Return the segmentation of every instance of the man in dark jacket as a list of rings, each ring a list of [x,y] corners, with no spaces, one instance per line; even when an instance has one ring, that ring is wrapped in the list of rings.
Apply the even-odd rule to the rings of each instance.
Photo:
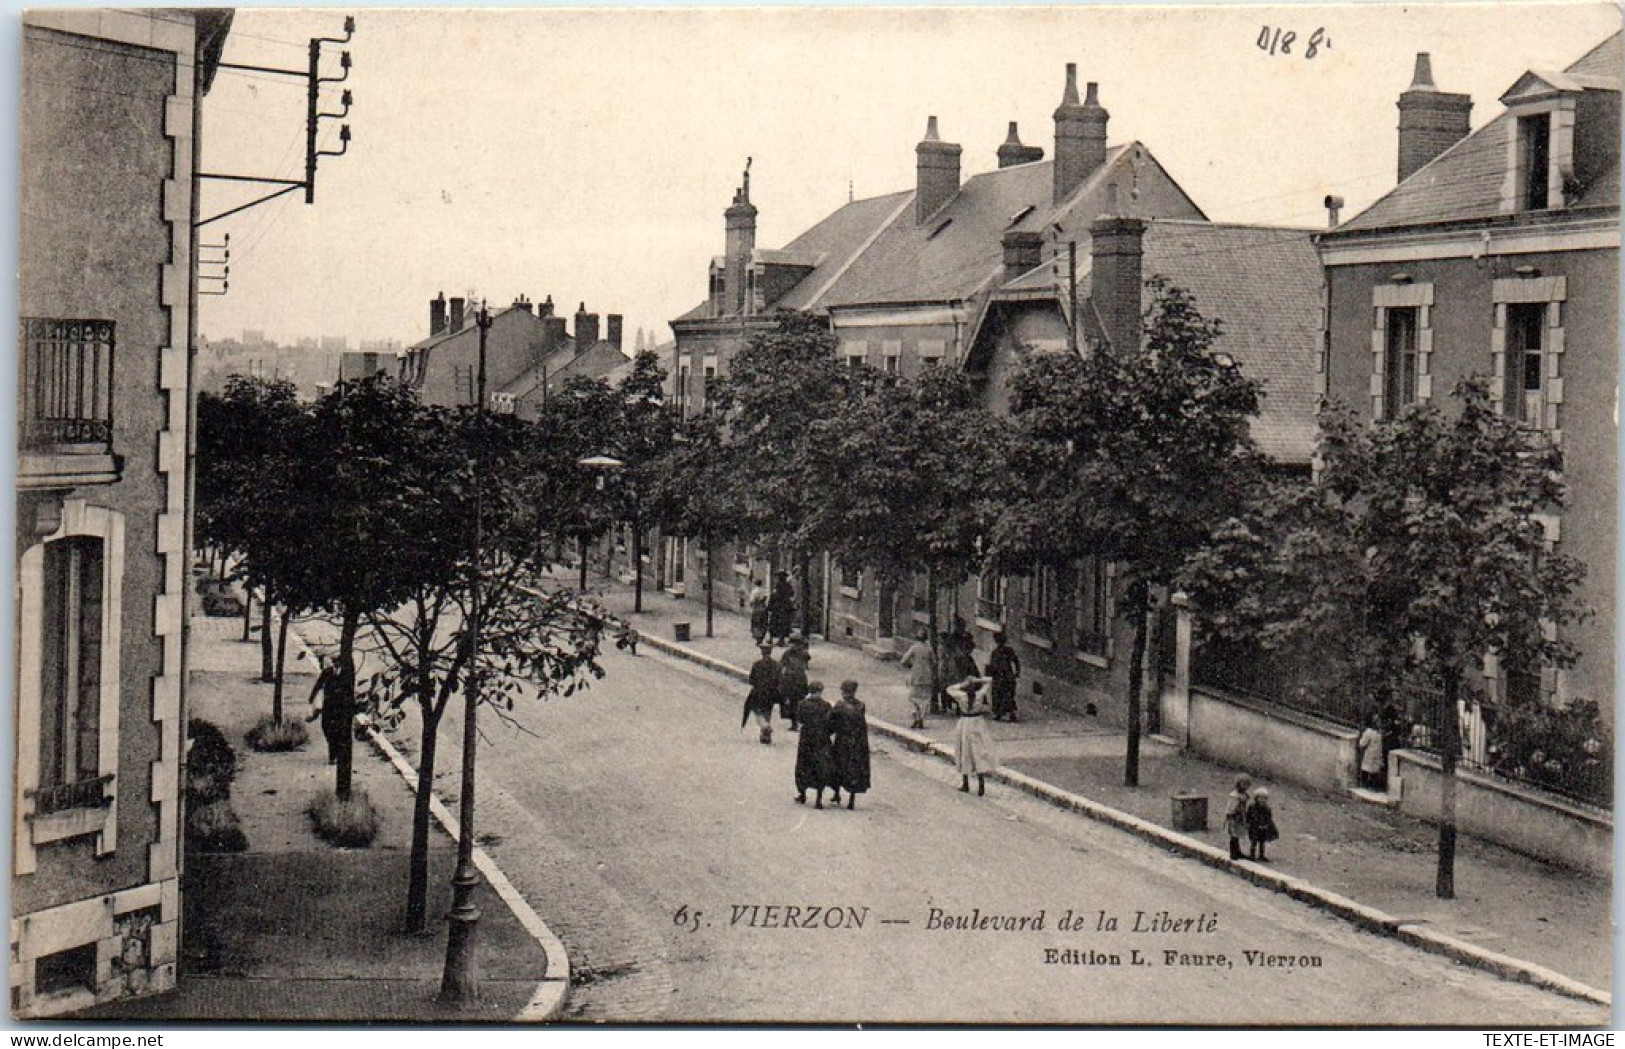
[[[781,714],[790,722],[790,731],[794,732],[798,730],[796,709],[802,698],[806,697],[808,681],[807,670],[811,658],[805,639],[798,634],[792,634],[787,650],[781,658],[779,666],[779,702]]]
[[[781,571],[776,578],[768,603],[769,640],[778,644],[784,644],[791,632],[796,605],[796,593],[787,573]]]
[[[759,728],[759,741],[764,744],[771,744],[771,715],[774,704],[779,700],[780,673],[778,664],[773,660],[771,646],[763,644],[760,648],[761,656],[752,667],[749,678],[750,690],[745,701],[741,724],[742,729],[754,714]]]

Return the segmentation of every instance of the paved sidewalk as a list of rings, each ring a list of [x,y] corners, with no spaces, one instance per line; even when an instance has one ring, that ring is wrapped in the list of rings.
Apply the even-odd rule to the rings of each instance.
[[[241,642],[241,620],[197,617],[191,621],[189,715],[218,724],[237,751],[240,766],[231,794],[250,848],[239,854],[188,855],[184,891],[184,934],[179,989],[151,998],[100,1006],[84,1018],[162,1021],[184,1020],[339,1021],[468,1023],[541,1018],[536,1007],[562,989],[545,979],[549,960],[537,940],[488,885],[478,891],[481,1002],[466,1011],[436,1002],[445,950],[445,925],[437,920],[432,935],[412,938],[401,931],[410,840],[412,796],[403,778],[370,743],[356,742],[353,787],[368,794],[380,813],[380,834],[369,849],[334,848],[313,835],[305,804],[334,781],[318,726],[309,725],[312,740],[297,752],[258,753],[242,737],[271,707],[271,685],[258,682],[259,644]],[[431,837],[431,915],[443,916],[449,908],[449,878],[455,863],[455,843],[436,826]],[[303,719],[313,679],[310,660],[294,662],[296,639],[290,638],[289,671],[285,696],[287,717]]]
[[[1349,794],[1336,795],[1253,777],[1269,787],[1283,838],[1273,846],[1269,869],[1393,916],[1401,923],[1542,966],[1596,989],[1607,990],[1612,984],[1610,885],[1606,882],[1475,839],[1460,838],[1456,869],[1457,899],[1445,902],[1434,895],[1437,828]],[[1193,791],[1208,795],[1210,831],[1187,836],[1222,850],[1222,805],[1238,771],[1153,738],[1142,738],[1140,787],[1122,786],[1126,732],[1095,718],[1037,704],[1024,696],[1020,724],[992,723],[1004,767],[1151,823],[1171,827],[1171,793]],[[706,637],[704,603],[680,600],[646,586],[643,614],[632,614],[633,588],[593,574],[588,581],[605,603],[666,649],[681,648],[727,672],[743,673],[758,655],[745,618],[717,608],[713,637]],[[808,676],[832,687],[845,678],[857,680],[872,719],[904,727],[910,720],[904,669],[843,645],[815,641]],[[932,717],[921,736],[952,746],[953,718]],[[691,624],[691,641],[679,647],[671,641],[675,622]]]

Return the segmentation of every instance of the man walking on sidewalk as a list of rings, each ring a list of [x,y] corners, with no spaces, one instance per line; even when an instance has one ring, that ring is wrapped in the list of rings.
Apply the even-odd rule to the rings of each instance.
[[[760,648],[760,657],[751,669],[749,678],[750,690],[745,701],[741,724],[742,729],[753,715],[759,727],[759,743],[771,744],[772,731],[771,722],[772,709],[779,698],[779,666],[773,659],[771,646],[764,644]]]
[[[993,636],[995,646],[987,665],[987,672],[991,680],[991,702],[994,721],[1018,722],[1016,697],[1018,680],[1021,670],[1019,659],[1015,651],[1008,643],[1004,631],[997,631]]]

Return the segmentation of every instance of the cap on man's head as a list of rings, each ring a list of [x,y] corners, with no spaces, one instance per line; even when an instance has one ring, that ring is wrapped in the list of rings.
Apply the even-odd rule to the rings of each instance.
[[[857,681],[849,679],[841,683],[840,688],[843,694],[855,694],[859,686]]]

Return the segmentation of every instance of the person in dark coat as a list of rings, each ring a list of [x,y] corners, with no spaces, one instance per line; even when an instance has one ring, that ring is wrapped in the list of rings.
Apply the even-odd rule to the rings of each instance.
[[[943,639],[942,650],[943,669],[941,680],[945,683],[962,681],[969,678],[982,676],[974,657],[975,642],[963,619],[955,615],[951,628]],[[941,705],[945,710],[951,707],[946,702]]]
[[[993,634],[995,646],[987,664],[987,674],[991,679],[991,703],[994,721],[1019,722],[1016,707],[1017,680],[1021,672],[1020,661],[1015,651],[1007,642],[1005,632],[999,631]]]
[[[810,662],[810,655],[806,641],[798,634],[793,634],[790,640],[789,647],[780,660],[779,697],[781,715],[790,722],[790,732],[799,731],[796,711],[801,700],[807,693],[807,668]]]
[[[767,637],[769,621],[768,606],[769,595],[766,587],[759,580],[754,582],[749,597],[749,615],[750,631],[753,639],[759,646]]]
[[[307,720],[312,721],[320,720],[323,735],[327,745],[328,764],[335,764],[351,728],[338,700],[339,676],[337,669],[324,654],[317,654],[320,671],[309,697],[309,703],[315,705],[320,697],[320,704]]]
[[[796,595],[787,573],[780,572],[777,577],[768,604],[769,637],[772,642],[781,644],[786,641],[791,631],[796,605]]]
[[[1279,833],[1275,822],[1267,788],[1259,787],[1253,794],[1246,810],[1245,820],[1250,844],[1251,858],[1261,862],[1267,862],[1266,847],[1268,843],[1277,840]]]
[[[841,699],[832,709],[830,723],[836,786],[848,792],[848,810],[855,809],[856,796],[869,790],[871,782],[869,745],[865,706],[857,697],[858,682],[850,680],[841,683]]]
[[[763,644],[760,648],[761,656],[752,667],[749,678],[750,690],[745,701],[741,724],[742,729],[754,714],[759,728],[759,741],[764,744],[771,744],[771,715],[775,703],[779,701],[779,666],[772,658],[770,646]]]
[[[796,802],[804,805],[806,792],[810,789],[815,792],[816,808],[823,809],[823,789],[832,787],[834,804],[839,807],[840,788],[836,778],[830,728],[831,705],[823,698],[823,683],[809,682],[808,692],[798,708],[800,731],[795,769]]]

